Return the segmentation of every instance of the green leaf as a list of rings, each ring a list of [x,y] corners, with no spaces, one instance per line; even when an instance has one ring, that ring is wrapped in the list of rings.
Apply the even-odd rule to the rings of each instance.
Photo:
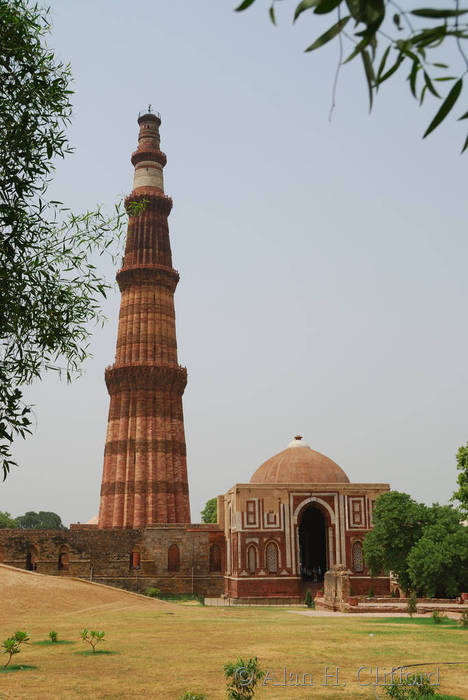
[[[297,6],[295,11],[294,18],[293,22],[295,22],[300,15],[305,11],[318,4],[319,0],[302,0]]]
[[[256,1],[254,0],[243,0],[243,2],[236,8],[235,9],[236,12],[242,11],[246,9],[250,6]]]
[[[467,136],[463,147],[461,153],[462,154],[468,147],[468,136]]]
[[[349,62],[355,58],[358,54],[362,54],[362,52],[366,46],[368,46],[370,42],[370,38],[369,37],[365,37],[357,44],[352,52],[343,63],[343,65]]]
[[[432,64],[433,66],[445,69],[448,69],[449,66],[446,64],[437,62]]]
[[[275,26],[276,24],[276,20],[274,8],[274,7],[273,3],[269,9],[269,13],[271,21]]]
[[[468,111],[462,115],[458,120],[461,120],[468,119]]]
[[[376,82],[378,83],[382,74],[383,74],[388,57],[391,48],[390,44],[385,51],[383,55],[378,69]]]
[[[341,4],[342,0],[320,0],[314,12],[316,14],[326,14],[332,11]]]
[[[449,113],[455,104],[462,90],[463,84],[463,80],[459,79],[452,87],[446,98],[425,132],[422,138],[426,138],[430,133],[436,129]]]
[[[373,68],[371,60],[368,53],[365,49],[361,52],[361,56],[363,61],[364,69],[367,81],[369,94],[369,111],[371,111],[373,104],[373,91],[375,83],[375,77]]]
[[[460,10],[456,10],[429,8],[423,8],[419,9],[413,10],[412,9],[411,14],[415,16],[429,18],[446,18],[459,16],[468,13],[467,9]]]
[[[405,56],[401,53],[400,52],[396,61],[392,67],[384,74],[379,78],[378,82],[379,86],[382,83],[394,74],[398,69],[405,59]]]
[[[410,84],[410,88],[412,93],[415,98],[416,96],[416,87],[417,73],[420,67],[418,62],[417,61],[413,61],[413,63],[412,68],[408,77]]]
[[[340,20],[328,30],[323,34],[312,44],[304,51],[307,52],[314,50],[322,46],[337,36],[342,30],[349,20],[350,16],[348,15]]]
[[[436,97],[440,99],[440,96],[435,89],[431,80],[429,76],[425,70],[424,73],[424,77],[426,85],[430,92]]]
[[[422,105],[424,100],[425,95],[427,88],[427,84],[423,86],[420,97],[420,103],[418,104]]]

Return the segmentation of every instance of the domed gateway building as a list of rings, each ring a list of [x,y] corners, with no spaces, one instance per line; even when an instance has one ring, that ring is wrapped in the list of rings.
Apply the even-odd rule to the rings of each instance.
[[[173,201],[165,194],[163,176],[166,156],[160,149],[160,115],[149,110],[139,115],[138,147],[130,159],[134,167],[133,189],[126,201],[129,220],[125,254],[116,278],[122,295],[114,363],[104,373],[110,400],[101,483],[99,515],[85,524],[78,523],[61,530],[0,529],[0,562],[46,574],[79,577],[142,592],[152,585],[167,593],[190,593],[213,597],[225,596],[234,601],[269,599],[295,601],[302,599],[306,588],[321,589],[326,571],[325,594],[332,600],[341,573],[346,572],[348,593],[350,583],[355,593],[368,593],[370,584],[376,594],[388,589],[388,578],[370,580],[363,559],[362,539],[372,526],[372,512],[376,498],[390,487],[386,484],[353,483],[335,462],[311,448],[299,435],[286,448],[260,466],[247,484],[237,484],[218,500],[218,523],[191,523],[182,399],[187,380],[187,370],[178,364],[174,302],[179,273],[173,268],[168,222]]]
[[[221,508],[224,512],[226,551],[225,592],[232,599],[273,598],[302,599],[307,588],[313,592],[322,588],[325,571],[338,568],[347,570],[353,590],[356,594],[367,593],[371,584],[374,592],[388,590],[388,577],[371,581],[364,563],[362,542],[365,535],[372,527],[372,514],[375,501],[380,494],[389,490],[389,484],[351,483],[345,472],[334,461],[311,448],[298,434],[285,450],[270,458],[255,471],[248,484],[235,484],[221,500]]]

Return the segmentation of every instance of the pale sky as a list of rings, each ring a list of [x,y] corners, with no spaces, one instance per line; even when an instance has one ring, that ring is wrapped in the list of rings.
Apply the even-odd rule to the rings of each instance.
[[[50,43],[62,60],[71,62],[74,79],[74,117],[69,136],[77,152],[59,165],[50,194],[80,212],[101,203],[108,207],[131,190],[133,169],[129,159],[138,142],[137,114],[150,103],[162,113],[161,146],[166,153],[165,190],[175,203],[169,219],[174,265],[182,277],[175,296],[180,363],[189,369],[184,404],[192,520],[199,523],[199,512],[208,498],[227,491],[235,482],[245,483],[263,461],[285,448],[296,432],[302,434],[313,448],[335,460],[354,482],[384,482],[424,502],[447,502],[456,485],[456,448],[468,440],[467,382],[468,378],[466,187],[467,156],[458,155],[466,134],[453,118],[423,142],[421,136],[437,108],[433,102],[418,108],[402,74],[384,87],[370,116],[361,64],[356,62],[342,70],[333,122],[327,121],[338,48],[336,42],[312,55],[302,51],[326,26],[306,15],[292,28],[290,3],[278,3],[279,28],[271,26],[263,0],[244,13],[233,13],[233,0],[182,1],[54,0]],[[26,391],[39,420],[34,437],[16,443],[15,455],[20,465],[0,488],[0,508],[17,516],[30,509],[59,512],[65,523],[84,522],[97,513],[109,399],[104,382],[104,368],[113,363],[120,296],[117,289],[105,305],[108,325],[94,330],[91,358],[81,379],[69,387],[52,376]],[[116,271],[107,261],[102,268],[112,281]]]

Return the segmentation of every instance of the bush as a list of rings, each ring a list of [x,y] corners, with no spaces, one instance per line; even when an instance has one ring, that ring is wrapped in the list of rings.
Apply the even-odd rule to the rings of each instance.
[[[462,627],[467,628],[468,628],[468,610],[466,610],[462,612],[461,617],[459,621]]]
[[[27,632],[21,631],[17,631],[14,635],[3,642],[4,653],[10,655],[4,667],[5,669],[10,663],[13,655],[20,653],[20,648],[21,644],[28,642],[30,638]]]
[[[159,598],[161,593],[161,591],[159,588],[153,587],[149,587],[146,592],[146,595],[150,597],[157,598]]]
[[[206,700],[207,698],[208,697],[204,694],[200,694],[194,693],[190,691],[186,691],[182,696],[180,696],[179,700]]]
[[[304,601],[305,605],[309,608],[315,608],[315,604],[310,589],[307,589]]]
[[[404,680],[396,680],[390,685],[385,687],[386,694],[395,700],[425,700],[428,698],[437,697],[435,690],[429,679],[422,674],[415,674],[407,676]]]
[[[49,637],[52,643],[57,643],[58,641],[58,634],[56,631],[53,631],[49,632]]]
[[[407,605],[407,612],[411,618],[413,614],[417,612],[417,596],[415,592],[413,591],[410,595]]]
[[[369,587],[368,596],[368,597],[372,598],[374,597],[374,593],[372,585]]]
[[[432,615],[432,619],[435,624],[440,624],[447,621],[447,615],[441,613],[437,610],[433,610]]]
[[[257,657],[246,659],[240,657],[234,662],[230,662],[224,665],[224,671],[227,681],[227,695],[230,700],[250,700],[254,695],[255,691],[255,687],[260,679],[267,673],[259,667]]]
[[[82,630],[80,635],[82,640],[90,645],[92,648],[93,653],[95,653],[97,644],[100,642],[107,641],[104,639],[105,635],[105,631],[90,631],[86,628]]]

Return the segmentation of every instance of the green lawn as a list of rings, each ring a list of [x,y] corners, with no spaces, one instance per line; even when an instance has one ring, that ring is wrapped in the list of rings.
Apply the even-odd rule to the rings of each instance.
[[[434,624],[431,619],[338,617],[318,617],[296,614],[285,608],[218,608],[143,600],[129,596],[118,603],[94,606],[71,612],[9,614],[7,623],[0,622],[2,640],[18,629],[27,629],[33,643],[25,646],[14,659],[15,665],[33,665],[37,668],[3,674],[0,683],[0,699],[95,699],[110,700],[128,698],[175,700],[186,690],[206,692],[209,700],[225,698],[223,664],[240,656],[256,656],[268,674],[255,697],[271,700],[303,698],[332,700],[387,697],[381,686],[391,668],[406,664],[427,663],[423,671],[435,673],[439,666],[440,693],[468,699],[468,632],[455,623]],[[84,628],[105,630],[107,639],[99,648],[112,653],[91,654],[79,638],[80,631]],[[45,643],[51,629],[56,630],[61,640],[76,641],[74,645]],[[445,665],[446,662],[464,662],[459,665]],[[373,690],[377,681],[377,696]]]

